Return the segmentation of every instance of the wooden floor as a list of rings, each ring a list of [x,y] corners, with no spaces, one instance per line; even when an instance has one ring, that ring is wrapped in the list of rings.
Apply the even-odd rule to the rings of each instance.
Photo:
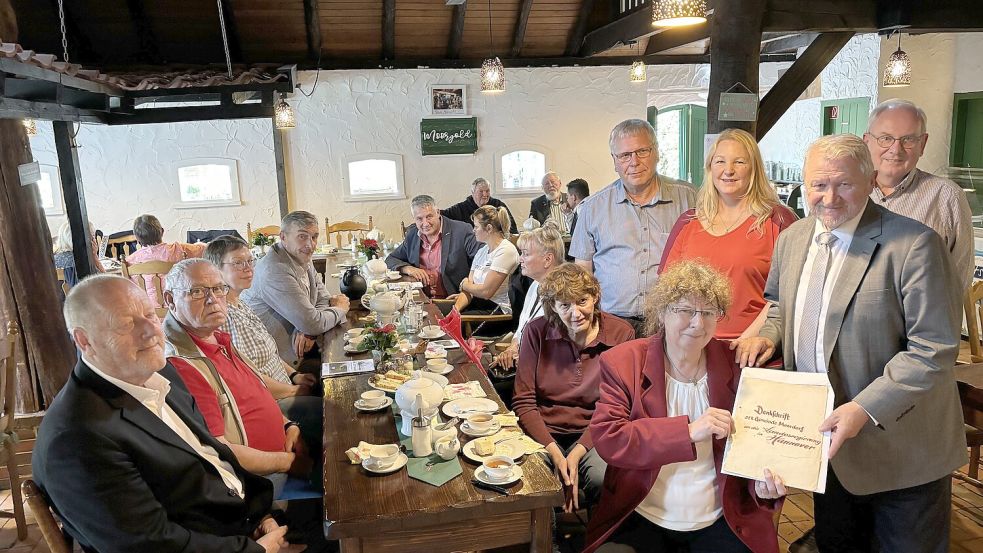
[[[983,490],[954,478],[953,482],[951,544],[951,553],[983,553]],[[779,540],[782,553],[787,553],[789,544],[798,538],[813,526],[813,508],[811,494],[798,492],[791,495],[785,503],[779,526]],[[27,514],[29,524],[28,539],[22,542],[16,542],[16,528],[13,519],[0,519],[0,551],[12,553],[49,553],[29,510]],[[11,510],[12,500],[9,491],[0,491],[0,509]]]

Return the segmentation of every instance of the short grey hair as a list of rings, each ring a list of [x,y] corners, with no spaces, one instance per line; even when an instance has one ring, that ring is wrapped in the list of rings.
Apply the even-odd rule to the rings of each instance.
[[[411,201],[411,215],[416,209],[426,207],[431,207],[438,211],[435,199],[431,195],[422,194],[414,197]]]
[[[187,289],[190,285],[190,280],[187,275],[188,271],[195,265],[203,264],[214,269],[219,270],[209,260],[202,258],[193,258],[183,260],[175,264],[165,276],[164,291],[171,291]]]
[[[544,176],[541,181],[541,185],[545,185],[548,181],[551,176],[556,177],[559,181],[559,177],[556,172],[552,171],[548,171]],[[562,186],[562,182],[561,180],[561,184]]]
[[[808,147],[805,158],[807,166],[809,158],[813,155],[822,155],[824,159],[831,160],[847,158],[857,162],[861,171],[865,178],[872,179],[875,173],[875,168],[868,149],[862,138],[852,134],[840,134],[824,136],[814,142]]]
[[[648,137],[654,148],[658,149],[657,140],[655,130],[651,124],[644,120],[638,119],[628,119],[620,123],[613,128],[610,134],[609,141],[609,150],[613,153],[615,141],[623,138],[642,134]]]
[[[305,211],[294,211],[287,214],[281,221],[281,232],[287,232],[291,227],[296,228],[306,228],[312,226],[317,227],[319,223],[318,219],[312,213]]]
[[[107,288],[114,285],[123,286],[131,286],[140,291],[134,283],[118,275],[102,273],[90,276],[83,279],[71,289],[65,299],[63,307],[63,314],[69,333],[79,328],[85,329],[87,325],[91,323],[94,315],[103,315],[111,308],[106,292]]]
[[[927,132],[927,116],[924,110],[912,102],[907,100],[892,98],[884,101],[878,104],[871,112],[868,119],[867,129],[868,133],[880,115],[889,110],[898,109],[908,110],[915,115],[919,122],[919,134],[922,135]]]
[[[554,222],[550,220],[540,227],[529,231],[522,232],[517,239],[517,247],[521,249],[533,243],[537,244],[544,253],[551,253],[554,258],[554,264],[558,265],[563,263],[565,259],[565,246],[560,231]]]
[[[490,187],[490,183],[486,178],[482,177],[478,177],[473,181],[471,186],[473,190],[477,185],[483,184]]]

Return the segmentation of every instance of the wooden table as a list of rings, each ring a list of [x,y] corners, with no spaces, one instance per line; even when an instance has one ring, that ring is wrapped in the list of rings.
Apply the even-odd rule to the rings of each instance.
[[[530,542],[530,551],[548,553],[552,550],[552,513],[563,501],[562,487],[542,456],[529,454],[522,461],[523,479],[510,487],[508,496],[475,488],[470,483],[476,465],[459,455],[463,473],[442,486],[436,487],[409,477],[405,468],[387,475],[372,475],[348,461],[344,451],[362,441],[373,443],[397,443],[397,436],[393,413],[388,409],[378,413],[360,413],[352,405],[368,389],[368,375],[325,379],[324,385],[324,484],[325,534],[327,538],[340,540],[342,552],[404,552],[415,551],[440,552],[480,550]],[[479,381],[488,397],[496,401],[504,413],[504,406],[483,371],[465,360],[460,350],[450,350],[448,359],[457,368],[446,376],[452,382]],[[326,333],[322,355],[324,362],[369,357],[365,353],[350,357],[343,350],[345,331],[357,325],[352,323],[368,312],[352,309],[347,323]],[[431,325],[437,311],[432,304],[426,304]]]

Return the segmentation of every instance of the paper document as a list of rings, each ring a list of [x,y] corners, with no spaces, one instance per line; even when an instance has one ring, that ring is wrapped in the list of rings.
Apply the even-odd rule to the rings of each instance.
[[[781,477],[787,486],[820,493],[825,491],[828,461],[829,433],[820,433],[817,428],[833,411],[834,394],[826,373],[805,373],[746,367],[742,372],[732,415],[734,428],[726,444],[722,466],[723,473],[762,481],[765,467]]]

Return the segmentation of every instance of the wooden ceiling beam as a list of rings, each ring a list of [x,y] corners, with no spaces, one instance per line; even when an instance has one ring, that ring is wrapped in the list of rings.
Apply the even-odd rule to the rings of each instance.
[[[802,93],[814,80],[855,34],[851,31],[822,33],[815,39],[761,100],[758,111],[756,130],[756,139],[761,140]]]
[[[594,0],[581,0],[581,6],[574,26],[571,30],[567,47],[565,51],[565,56],[576,56],[580,51],[583,44],[587,25],[594,8]]]
[[[317,0],[303,0],[308,59],[313,62],[319,60],[321,56],[322,44],[318,4]]]
[[[645,53],[647,55],[657,54],[681,46],[706,39],[710,37],[710,24],[707,22],[697,25],[665,29],[649,37],[649,41]]]
[[[454,60],[459,59],[462,42],[467,4],[467,3],[455,5],[453,10],[451,31],[449,36],[447,54],[448,59]]]
[[[383,0],[382,42],[383,45],[382,54],[383,59],[395,59],[395,0]]]
[[[520,56],[523,45],[529,16],[533,2],[533,0],[522,0],[521,8],[516,21],[513,37],[511,52],[511,57],[516,58]]]
[[[607,50],[619,44],[628,44],[655,33],[659,30],[652,26],[651,10],[638,10],[629,14],[588,33],[584,36],[578,52],[580,57],[590,57]]]
[[[806,47],[819,35],[816,33],[803,33],[773,40],[762,45],[761,53],[773,53],[794,52],[799,48]]]

